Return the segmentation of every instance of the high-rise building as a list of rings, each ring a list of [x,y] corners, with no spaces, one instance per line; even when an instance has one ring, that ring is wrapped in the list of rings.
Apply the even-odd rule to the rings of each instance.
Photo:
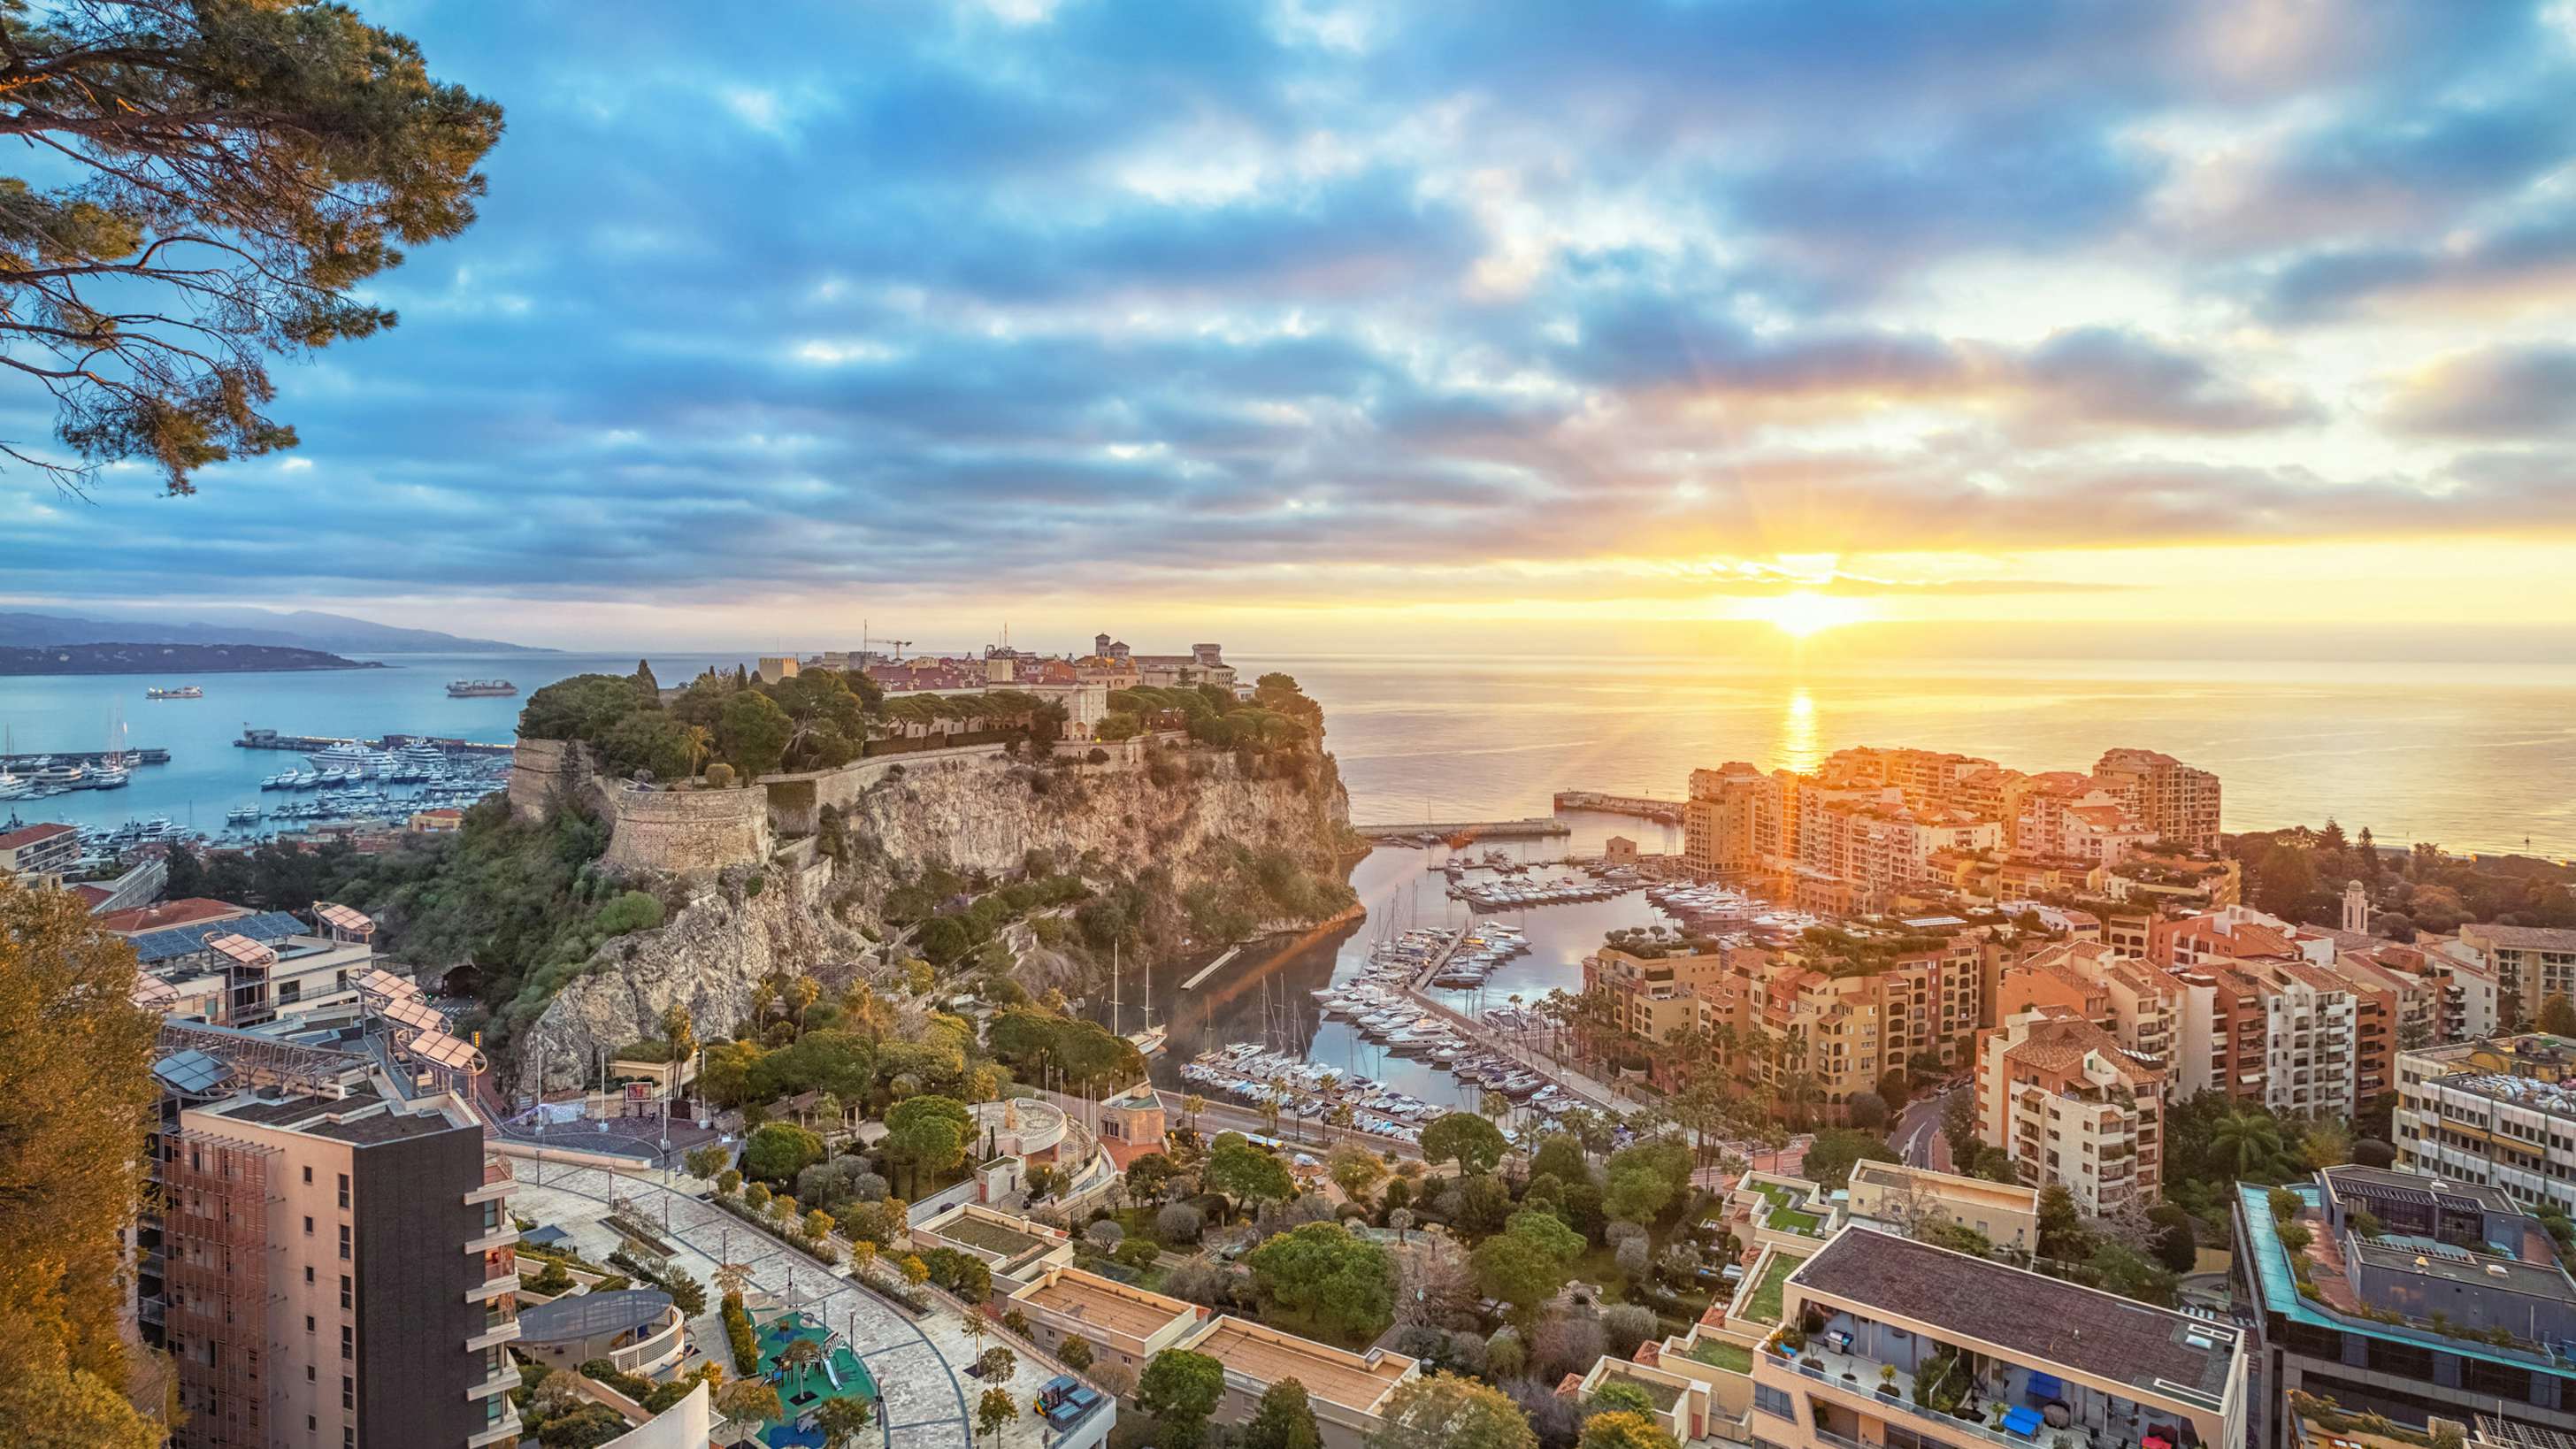
[[[1690,773],[1689,798],[1684,807],[1684,859],[1691,871],[1701,878],[1756,871],[1781,850],[1780,783],[1744,762],[1729,762],[1718,770],[1698,769]]]
[[[2044,1007],[2012,1018],[1980,1037],[1976,1085],[1979,1137],[1988,1145],[2005,1149],[2032,1183],[2064,1185],[2087,1215],[2107,1214],[2131,1203],[2153,1203],[2161,1194],[2163,1074],[2130,1055],[2103,1028],[2061,1007]]]
[[[2526,1206],[2576,1213],[2576,1043],[2537,1033],[2499,1039],[2483,1039],[2397,1054],[2398,1103],[2391,1117],[2398,1166],[2453,1181],[2492,1185]]]
[[[2125,748],[2107,751],[2096,764],[2093,778],[2160,838],[2202,852],[2215,852],[2220,844],[2221,783],[2214,773],[2187,766],[2168,755],[2149,750]]]
[[[486,1155],[482,1122],[462,1100],[399,1078],[373,1057],[208,1026],[178,1028],[187,1045],[155,1067],[171,1095],[152,1143],[163,1206],[138,1232],[138,1292],[145,1337],[167,1348],[176,1367],[184,1419],[173,1439],[183,1449],[375,1449],[378,1445],[479,1447],[516,1441],[520,1427],[508,1393],[520,1380],[504,1346],[516,1336],[516,1230],[505,1208],[513,1183],[506,1165]]]

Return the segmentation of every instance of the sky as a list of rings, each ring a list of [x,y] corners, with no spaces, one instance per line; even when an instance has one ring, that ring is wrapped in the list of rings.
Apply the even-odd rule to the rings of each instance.
[[[361,3],[361,11],[420,40],[432,69],[507,108],[480,223],[371,285],[400,327],[278,371],[298,450],[207,471],[194,498],[161,498],[147,469],[112,471],[85,502],[23,472],[0,472],[0,597],[55,608],[133,600],[269,602],[559,646],[855,647],[860,635],[1072,644],[1106,628],[1148,649],[1214,636],[1264,647],[1364,648],[1590,630],[1650,649],[1744,619],[1798,633],[1861,621],[2200,627],[2576,624],[2576,0],[2171,0],[2156,5],[1678,0],[1661,3],[985,0],[707,6]],[[51,419],[0,394],[0,430],[41,438]]]

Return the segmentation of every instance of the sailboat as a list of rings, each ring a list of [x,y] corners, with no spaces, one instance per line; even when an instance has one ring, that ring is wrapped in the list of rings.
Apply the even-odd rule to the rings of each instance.
[[[1166,1030],[1152,1025],[1150,997],[1150,959],[1147,968],[1147,998],[1145,1008],[1146,1026],[1138,1032],[1123,1034],[1124,1038],[1143,1055],[1149,1057],[1163,1051],[1167,1037]],[[1120,986],[1120,959],[1118,943],[1113,942],[1113,971],[1112,975],[1111,1030],[1116,1034],[1122,1024]]]

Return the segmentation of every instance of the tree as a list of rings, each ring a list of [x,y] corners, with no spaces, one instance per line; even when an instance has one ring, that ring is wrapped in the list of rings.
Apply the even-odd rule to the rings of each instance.
[[[1331,1147],[1326,1157],[1326,1170],[1331,1179],[1350,1202],[1364,1202],[1387,1173],[1387,1166],[1377,1154],[1348,1142]]]
[[[2551,993],[2544,998],[2539,1017],[2539,1029],[2545,1033],[2563,1037],[2576,1037],[2576,1002],[2571,1002],[2566,993]]]
[[[1287,1165],[1274,1155],[1255,1146],[1239,1132],[1220,1133],[1212,1147],[1201,1177],[1204,1187],[1230,1199],[1228,1217],[1236,1207],[1272,1201],[1284,1201],[1295,1189]]]
[[[1064,1339],[1057,1352],[1058,1359],[1074,1372],[1079,1373],[1089,1369],[1095,1361],[1095,1352],[1086,1338],[1076,1335]]]
[[[1263,1393],[1252,1416],[1237,1435],[1238,1449],[1321,1449],[1320,1433],[1305,1386],[1291,1377],[1274,1383]]]
[[[1463,1444],[1481,1449],[1537,1449],[1537,1440],[1527,1417],[1506,1394],[1474,1379],[1432,1372],[1400,1385],[1389,1395],[1380,1410],[1381,1424],[1367,1439],[1368,1449],[1452,1449]]]
[[[1803,1174],[1829,1190],[1846,1187],[1852,1169],[1860,1160],[1893,1161],[1901,1160],[1884,1138],[1873,1133],[1851,1129],[1829,1129],[1818,1134],[1805,1159]]]
[[[719,1415],[732,1423],[756,1430],[761,1423],[783,1417],[783,1407],[775,1388],[766,1380],[757,1376],[746,1376],[730,1380],[717,1389],[714,1398],[714,1407]]]
[[[2161,1203],[2149,1211],[2149,1220],[2158,1226],[2152,1242],[2152,1250],[2156,1259],[2167,1269],[2178,1274],[2191,1272],[2196,1262],[2197,1245],[2189,1213],[2172,1203]]]
[[[1422,1129],[1419,1142],[1424,1157],[1431,1162],[1454,1161],[1462,1173],[1491,1171],[1509,1147],[1506,1138],[1493,1123],[1473,1113],[1452,1112],[1436,1119]]]
[[[1553,1176],[1567,1186],[1591,1180],[1588,1159],[1581,1141],[1568,1133],[1551,1133],[1541,1140],[1531,1160],[1530,1169],[1533,1181],[1542,1176]]]
[[[795,725],[773,700],[756,690],[742,689],[727,697],[719,714],[716,734],[719,750],[736,771],[750,780],[775,771],[783,758]]]
[[[2282,1141],[2278,1124],[2268,1113],[2233,1108],[2212,1126],[2208,1141],[2210,1154],[2240,1180],[2263,1176],[2282,1152]]]
[[[1008,1389],[996,1387],[986,1390],[979,1400],[976,1423],[979,1437],[988,1438],[998,1435],[1018,1414],[1018,1405]]]
[[[1209,1418],[1221,1400],[1225,1389],[1223,1364],[1211,1356],[1180,1349],[1166,1349],[1154,1355],[1140,1375],[1134,1397],[1137,1408],[1155,1421],[1158,1443],[1170,1449],[1196,1449],[1205,1442]]]
[[[1387,1322],[1392,1306],[1394,1274],[1387,1250],[1353,1235],[1336,1222],[1313,1222],[1273,1237],[1243,1258],[1262,1296],[1290,1308],[1311,1314],[1327,1331],[1348,1337],[1372,1336]]]
[[[1851,1094],[1845,1105],[1847,1120],[1853,1128],[1875,1133],[1885,1128],[1889,1119],[1889,1099],[1875,1091],[1861,1091]]]
[[[815,1410],[817,1426],[823,1434],[825,1449],[854,1449],[860,1435],[869,1425],[871,1414],[869,1401],[856,1396],[841,1396],[827,1399]]]
[[[395,325],[394,312],[352,296],[370,278],[403,260],[402,248],[456,235],[472,223],[485,180],[475,168],[502,132],[499,106],[429,77],[416,44],[336,6],[91,3],[8,8],[0,22],[0,91],[10,102],[0,130],[47,156],[37,186],[15,180],[0,234],[0,362],[40,384],[54,399],[57,433],[79,463],[0,444],[0,451],[78,492],[99,467],[130,458],[154,466],[170,494],[190,493],[199,468],[295,446],[294,430],[260,411],[274,396],[267,356],[298,356]]]
[[[1489,1238],[1472,1252],[1471,1259],[1480,1292],[1513,1306],[1517,1316],[1525,1319],[1562,1288],[1566,1280],[1565,1262],[1531,1236],[1507,1231]]]
[[[122,1265],[122,1234],[137,1210],[136,1164],[143,1151],[143,1126],[155,1096],[148,1067],[159,1020],[130,1002],[137,976],[133,949],[95,926],[83,902],[65,891],[26,889],[0,878],[0,1111],[0,1248],[0,1399],[16,1428],[67,1426],[49,1443],[122,1446],[160,1443],[160,1426],[146,1423],[124,1398],[128,1363],[118,1335],[116,1282]],[[0,17],[0,33],[17,22]]]
[[[1589,1414],[1648,1413],[1653,1410],[1653,1399],[1641,1386],[1627,1379],[1614,1377],[1607,1380],[1588,1402],[1586,1407]]]
[[[883,1119],[888,1131],[884,1146],[891,1157],[907,1167],[907,1190],[917,1192],[922,1170],[943,1174],[960,1163],[974,1131],[974,1114],[963,1104],[945,1096],[923,1095],[907,1097],[888,1111]]]
[[[1177,1176],[1177,1170],[1167,1155],[1159,1152],[1147,1152],[1139,1155],[1129,1163],[1125,1173],[1126,1190],[1136,1199],[1147,1206],[1159,1205],[1169,1193]]]
[[[2040,1251],[2047,1256],[2062,1258],[2079,1258],[2088,1251],[2090,1236],[2084,1231],[2080,1213],[2070,1190],[2061,1182],[2050,1182],[2040,1192],[2037,1207]]]
[[[823,1157],[825,1149],[822,1140],[811,1131],[787,1122],[767,1122],[751,1133],[745,1144],[743,1159],[745,1170],[753,1176],[772,1181],[784,1181]]]
[[[1646,1413],[1628,1410],[1592,1414],[1585,1422],[1579,1443],[1581,1449],[1678,1449],[1677,1442],[1671,1434]]]

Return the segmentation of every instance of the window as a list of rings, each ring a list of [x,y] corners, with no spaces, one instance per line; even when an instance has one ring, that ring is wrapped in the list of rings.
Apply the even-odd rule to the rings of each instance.
[[[315,1432],[318,1428],[318,1420],[316,1416],[308,1415],[307,1421],[308,1433]]]
[[[340,1276],[340,1305],[344,1310],[353,1307],[353,1288],[352,1279],[346,1274]]]
[[[317,1327],[316,1318],[312,1315],[306,1315],[305,1320],[305,1328],[308,1334],[316,1331]]]
[[[345,1375],[342,1380],[341,1395],[344,1410],[354,1410],[355,1404],[354,1378]]]
[[[339,1225],[339,1258],[345,1262],[351,1258],[351,1226],[344,1223]]]
[[[337,1198],[339,1207],[344,1210],[350,1207],[350,1179],[348,1174],[343,1173],[338,1175]]]
[[[341,1355],[344,1360],[354,1360],[354,1326],[343,1324],[341,1328]]]
[[[306,1265],[303,1270],[304,1280],[308,1285],[313,1284],[316,1280],[315,1269],[310,1265]]]
[[[313,1182],[313,1170],[310,1164],[302,1167],[302,1182],[308,1186]]]
[[[313,1235],[315,1228],[315,1220],[311,1215],[303,1216],[303,1233],[308,1236]]]
[[[1784,1419],[1795,1418],[1794,1403],[1791,1396],[1787,1391],[1771,1386],[1757,1383],[1754,1387],[1754,1404],[1759,1411]]]
[[[315,1367],[309,1364],[306,1367],[306,1374],[308,1383],[315,1382],[317,1377]]]

